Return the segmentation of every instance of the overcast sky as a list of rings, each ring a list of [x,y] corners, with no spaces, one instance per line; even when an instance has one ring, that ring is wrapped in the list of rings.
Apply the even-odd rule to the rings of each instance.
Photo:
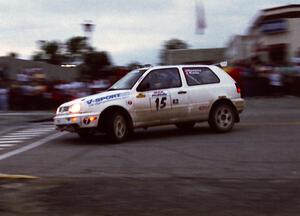
[[[10,52],[17,52],[21,58],[29,58],[38,49],[37,40],[57,40],[63,42],[73,36],[84,35],[80,24],[87,20],[92,20],[96,26],[92,39],[92,44],[97,50],[109,52],[111,58],[114,64],[123,65],[136,61],[144,64],[148,63],[157,64],[159,51],[164,41],[172,38],[176,38],[186,41],[193,48],[212,48],[225,46],[232,35],[237,34],[244,34],[257,13],[261,9],[288,4],[297,4],[300,0],[203,0],[207,26],[204,35],[195,34],[195,0],[50,0],[33,0],[29,1],[17,0],[0,0],[0,55],[5,55]]]

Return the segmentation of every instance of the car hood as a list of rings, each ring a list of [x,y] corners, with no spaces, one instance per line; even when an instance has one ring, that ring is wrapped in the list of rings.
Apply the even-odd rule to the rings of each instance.
[[[82,103],[89,106],[98,105],[102,103],[108,102],[110,101],[123,99],[129,96],[130,90],[116,90],[112,91],[107,91],[96,94],[81,98],[76,99],[72,101],[65,103],[62,105],[60,106],[70,106],[76,103]]]

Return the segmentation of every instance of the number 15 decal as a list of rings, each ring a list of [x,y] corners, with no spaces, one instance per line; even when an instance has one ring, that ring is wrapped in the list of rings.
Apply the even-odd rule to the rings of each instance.
[[[161,98],[156,98],[155,102],[156,106],[156,109],[157,111],[166,107],[166,103],[167,97],[163,97]]]

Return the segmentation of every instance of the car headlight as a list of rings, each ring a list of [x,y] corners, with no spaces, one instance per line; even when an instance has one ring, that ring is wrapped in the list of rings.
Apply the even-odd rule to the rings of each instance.
[[[80,104],[78,103],[74,104],[69,107],[69,112],[72,113],[79,113],[81,108]]]

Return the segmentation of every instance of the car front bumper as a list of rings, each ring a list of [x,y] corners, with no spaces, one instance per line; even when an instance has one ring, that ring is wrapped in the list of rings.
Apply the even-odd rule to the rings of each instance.
[[[70,114],[56,115],[54,118],[54,124],[58,130],[65,131],[75,132],[77,130],[83,128],[93,128],[98,126],[99,117],[99,113],[85,113],[81,114]]]

